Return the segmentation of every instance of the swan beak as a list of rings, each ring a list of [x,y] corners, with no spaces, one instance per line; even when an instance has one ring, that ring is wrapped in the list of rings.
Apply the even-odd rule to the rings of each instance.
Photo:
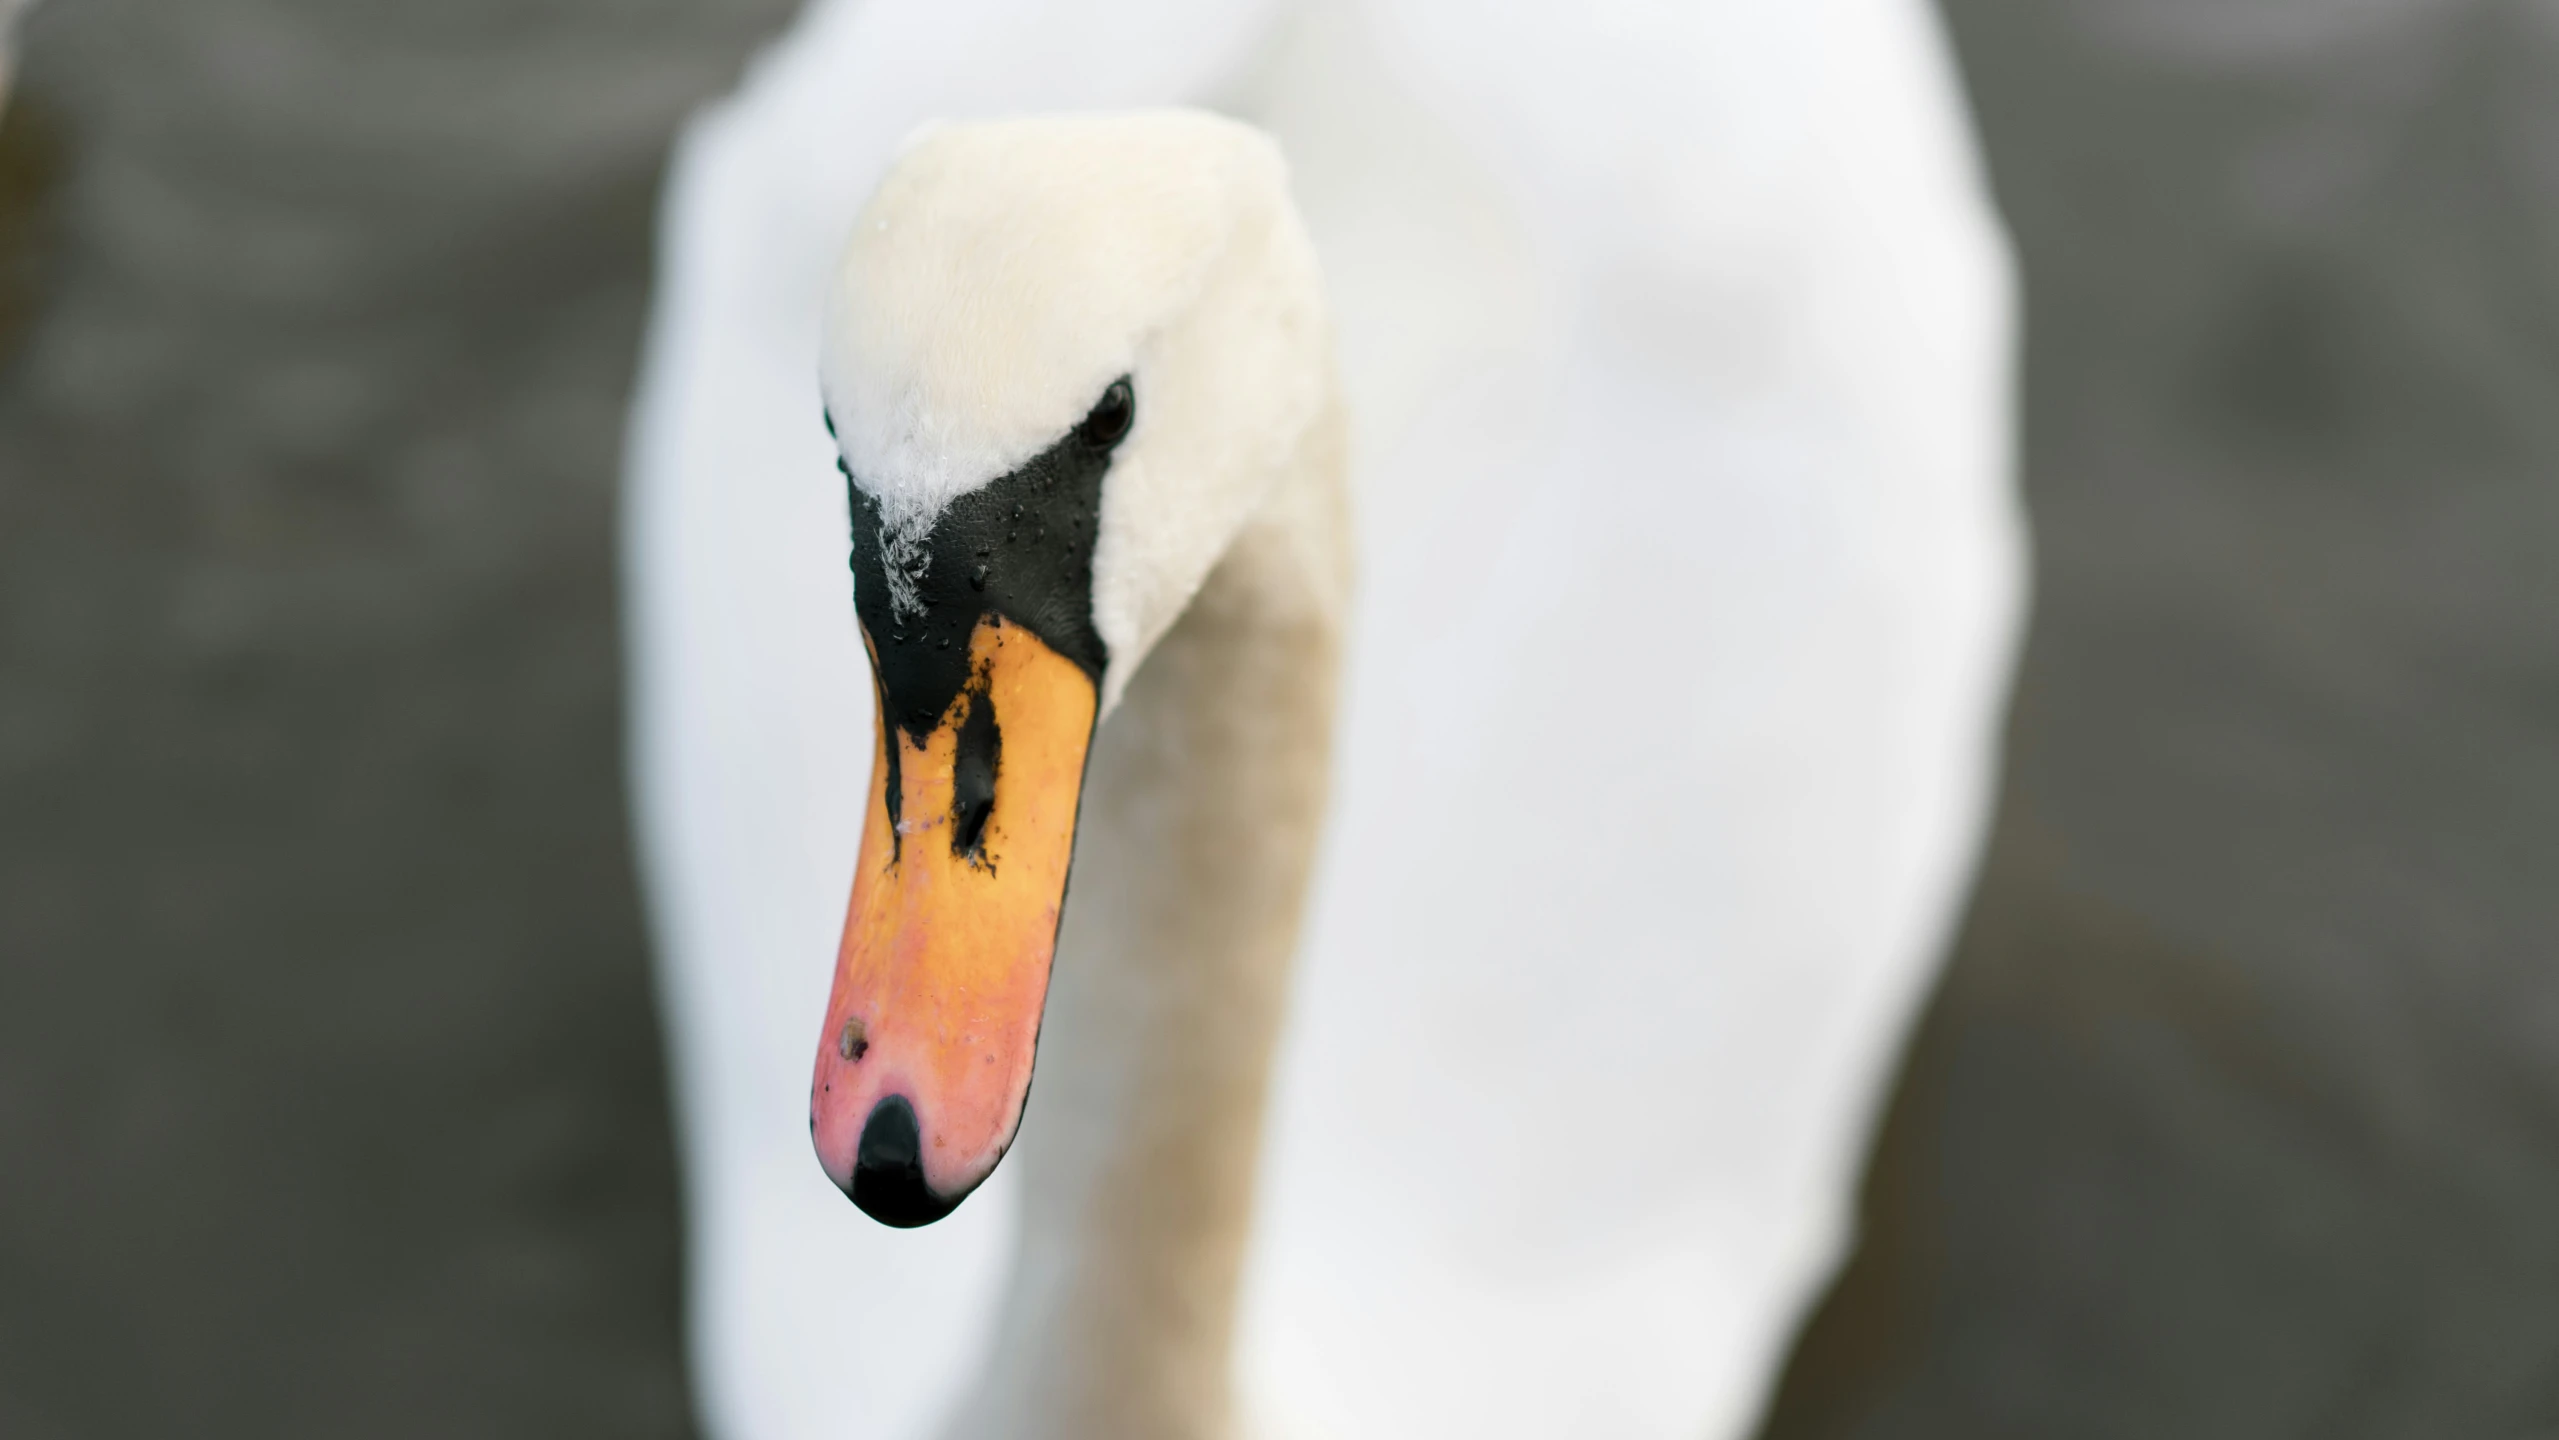
[[[827,1175],[873,1218],[895,1227],[921,1226],[948,1214],[991,1172],[1012,1141],[1028,1091],[1072,851],[1083,773],[1098,704],[1094,680],[1025,627],[988,613],[970,634],[968,680],[931,730],[917,737],[896,724],[884,700],[861,854],[820,1041],[811,1100],[812,1137]]]

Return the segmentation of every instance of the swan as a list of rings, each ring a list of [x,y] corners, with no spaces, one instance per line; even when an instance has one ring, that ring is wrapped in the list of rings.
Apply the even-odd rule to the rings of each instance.
[[[1535,7],[822,0],[678,144],[663,214],[661,276],[632,417],[625,510],[635,816],[658,953],[687,1188],[690,1342],[705,1428],[722,1437],[1223,1433],[1231,1412],[1252,1435],[1691,1436],[1746,1427],[1793,1321],[1840,1253],[1864,1130],[1973,860],[2024,582],[2007,458],[2008,277],[1936,34],[1910,0]],[[981,1081],[877,1016],[859,939],[905,932],[858,893],[866,845],[914,843],[967,882],[960,729],[1034,681],[1059,699],[1019,736],[1091,734],[1072,889],[1042,1005],[1018,995]],[[1040,459],[1106,452],[1087,591],[1098,643],[957,634],[908,729],[864,639],[917,613],[845,565],[848,533],[967,583],[930,521]],[[1146,233],[1148,262],[1098,285],[1068,246],[1013,248],[1021,300],[1079,321],[948,334],[952,247],[896,248],[942,221],[893,197],[908,163],[1064,235]],[[1253,456],[1192,525],[1133,481],[1178,431],[1198,455]],[[1322,281],[1179,285],[1242,258],[1180,234],[1261,233],[1283,276],[1293,195]],[[1067,153],[1191,143],[1233,181],[1165,195]],[[1272,705],[1231,705],[1246,633],[1293,614]],[[992,868],[1024,945],[1063,857],[1052,822],[1047,871],[1007,850]],[[1259,775],[1208,844],[1176,799]],[[1304,324],[1246,323],[1210,296],[1300,296]],[[1189,724],[1285,758],[1252,767],[1167,738]],[[1210,407],[1163,389],[1191,373],[1265,375]],[[905,136],[929,119],[1029,113],[1041,123]],[[1214,107],[1275,135],[1288,171],[1257,141],[1171,104]],[[1080,151],[1085,111],[1155,135]],[[1321,721],[1337,648],[1342,706],[1329,785]],[[1312,341],[1329,291],[1340,385]],[[1355,532],[1324,498],[1348,469]],[[971,1120],[929,1156],[938,1114]],[[1000,795],[981,818],[1019,846]]]

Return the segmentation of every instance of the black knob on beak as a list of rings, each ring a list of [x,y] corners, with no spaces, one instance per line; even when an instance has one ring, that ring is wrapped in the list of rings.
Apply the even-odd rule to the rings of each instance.
[[[904,1095],[889,1095],[874,1106],[861,1135],[853,1178],[847,1192],[857,1206],[880,1223],[899,1228],[916,1228],[941,1219],[955,1209],[965,1195],[944,1200],[927,1185],[921,1161],[921,1136],[914,1108]]]

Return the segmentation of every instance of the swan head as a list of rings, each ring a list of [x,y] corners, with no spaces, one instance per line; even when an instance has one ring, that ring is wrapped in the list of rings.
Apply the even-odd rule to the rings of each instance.
[[[1265,506],[1330,393],[1330,343],[1313,254],[1294,212],[1277,148],[1250,127],[1195,111],[1024,119],[930,128],[910,141],[857,218],[824,313],[820,384],[850,494],[857,617],[878,685],[879,733],[859,864],[812,1083],[812,1133],[823,1168],[866,1212],[891,1225],[920,1225],[945,1215],[991,1172],[1012,1141],[1028,1093],[1092,732],[1246,524]]]

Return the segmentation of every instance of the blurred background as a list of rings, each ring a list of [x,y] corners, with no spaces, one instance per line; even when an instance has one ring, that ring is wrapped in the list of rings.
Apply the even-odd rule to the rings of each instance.
[[[289,0],[52,0],[29,20],[0,139],[0,1436],[684,1435],[675,1177],[647,959],[624,830],[612,527],[620,433],[649,279],[652,208],[668,139],[793,9],[785,0],[452,0],[436,6]],[[1950,0],[1942,7],[2025,280],[2023,486],[2035,527],[2037,590],[1995,830],[1962,934],[1905,1063],[1866,1181],[1861,1245],[1798,1339],[1767,1436],[2532,1436],[2559,1433],[2559,12],[2551,0]]]

